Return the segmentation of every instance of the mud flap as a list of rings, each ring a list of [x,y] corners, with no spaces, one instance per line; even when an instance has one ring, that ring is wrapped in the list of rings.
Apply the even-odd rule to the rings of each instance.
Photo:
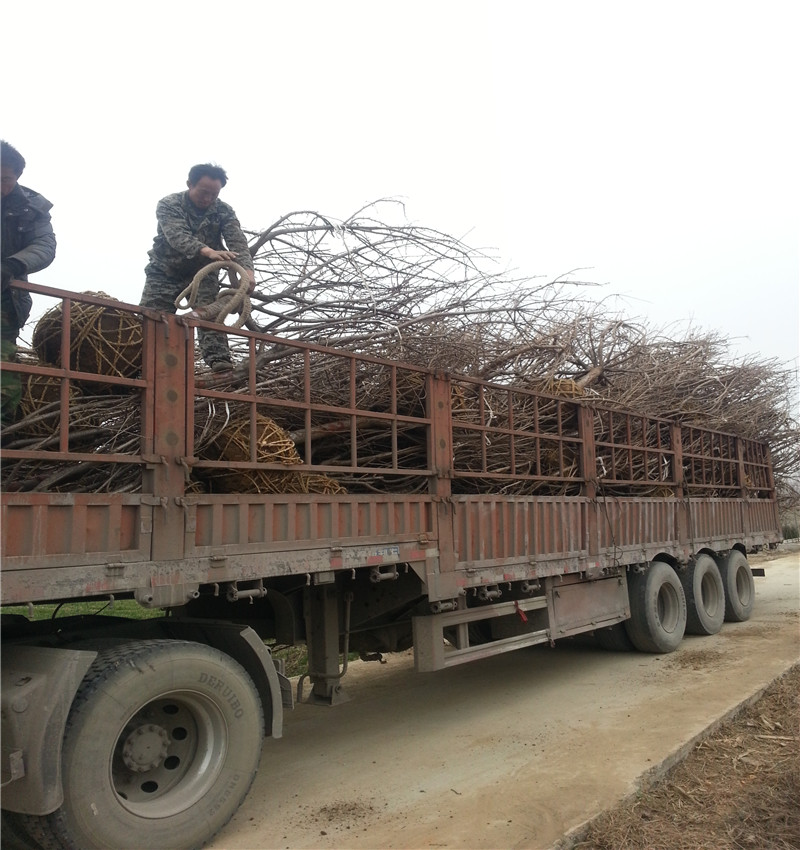
[[[67,717],[75,695],[87,671],[96,657],[97,652],[19,645],[3,646],[0,703],[2,707],[2,801],[3,809],[24,814],[43,815],[55,811],[64,800],[61,782],[61,749]]]

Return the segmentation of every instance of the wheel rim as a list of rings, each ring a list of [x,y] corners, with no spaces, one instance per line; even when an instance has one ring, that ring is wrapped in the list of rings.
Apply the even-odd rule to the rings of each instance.
[[[671,633],[675,631],[678,626],[680,619],[680,608],[678,595],[674,587],[667,583],[663,583],[658,591],[657,604],[658,616],[662,627],[666,632]]]
[[[719,585],[714,581],[714,577],[708,572],[701,578],[701,601],[702,607],[706,614],[712,617],[719,611],[723,598],[720,594],[719,590]]]
[[[111,764],[111,779],[115,794],[121,805],[132,813],[145,818],[164,818],[185,810],[203,797],[216,782],[227,750],[228,730],[223,714],[215,703],[201,694],[187,691],[180,691],[161,696],[142,706],[130,719],[117,739]]]
[[[743,606],[749,605],[751,598],[751,590],[748,571],[747,568],[741,568],[737,570],[735,579],[737,596]]]

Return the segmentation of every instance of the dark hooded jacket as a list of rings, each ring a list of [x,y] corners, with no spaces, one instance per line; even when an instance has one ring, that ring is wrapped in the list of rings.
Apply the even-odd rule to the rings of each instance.
[[[3,265],[10,265],[14,279],[27,280],[29,275],[42,270],[52,263],[56,252],[56,240],[50,217],[51,202],[38,193],[18,184],[2,201],[0,208],[2,220],[2,240],[0,244]],[[11,307],[16,315],[16,325],[20,330],[30,314],[32,300],[28,292],[14,288],[8,293],[3,291],[3,311]]]

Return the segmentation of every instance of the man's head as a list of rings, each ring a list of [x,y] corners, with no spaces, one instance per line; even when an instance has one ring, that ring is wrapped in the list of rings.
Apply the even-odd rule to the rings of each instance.
[[[195,206],[201,209],[208,209],[216,200],[220,191],[227,183],[227,174],[221,167],[206,163],[193,166],[190,170],[187,182],[189,198]]]
[[[4,140],[0,140],[0,195],[4,197],[11,193],[16,186],[19,178],[23,172],[26,164],[25,159],[14,147]]]

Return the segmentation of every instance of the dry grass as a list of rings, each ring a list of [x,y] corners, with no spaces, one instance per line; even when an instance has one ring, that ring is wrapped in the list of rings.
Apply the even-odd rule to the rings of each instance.
[[[800,846],[800,664],[772,683],[758,700],[722,725],[714,734],[696,745],[688,757],[656,783],[614,809],[599,815],[571,846],[575,850],[798,850]]]

